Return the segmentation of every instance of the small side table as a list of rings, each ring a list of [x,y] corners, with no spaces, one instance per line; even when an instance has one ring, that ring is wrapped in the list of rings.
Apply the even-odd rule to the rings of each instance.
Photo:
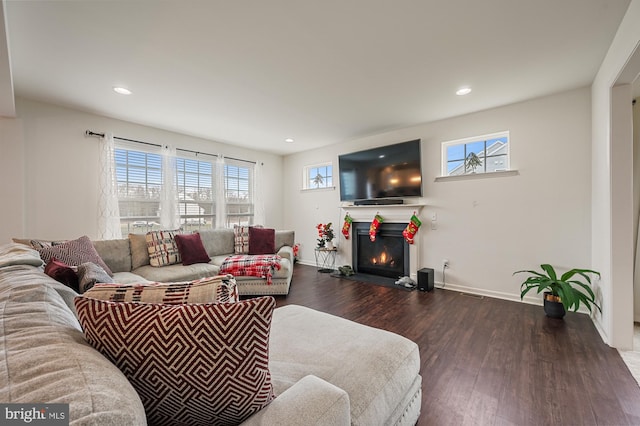
[[[336,258],[337,248],[330,249],[325,247],[315,247],[315,259],[318,272],[325,273],[332,273],[335,269],[335,262]]]

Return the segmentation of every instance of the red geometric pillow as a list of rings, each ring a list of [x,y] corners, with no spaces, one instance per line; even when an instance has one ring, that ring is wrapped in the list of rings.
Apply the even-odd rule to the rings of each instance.
[[[206,251],[203,244],[199,233],[195,233],[193,234],[175,235],[175,240],[180,256],[181,256],[183,265],[189,265],[199,263],[209,263],[211,260]]]
[[[120,303],[77,297],[75,303],[78,316],[88,342],[121,369],[139,394],[145,409],[149,424],[227,425],[240,423],[270,403],[274,395],[268,363],[269,332],[275,301],[272,297],[261,297],[235,303],[170,305],[134,303]]]

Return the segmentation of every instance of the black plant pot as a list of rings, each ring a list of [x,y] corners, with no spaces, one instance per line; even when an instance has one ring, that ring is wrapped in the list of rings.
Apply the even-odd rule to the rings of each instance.
[[[565,316],[566,312],[565,308],[561,302],[553,301],[546,298],[552,294],[546,292],[544,295],[544,310],[546,315],[551,318],[557,318],[561,319]]]

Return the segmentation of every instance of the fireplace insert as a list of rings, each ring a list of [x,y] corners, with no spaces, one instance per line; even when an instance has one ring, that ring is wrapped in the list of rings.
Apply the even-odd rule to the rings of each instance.
[[[369,230],[370,223],[358,222],[353,224],[352,263],[356,273],[375,275],[385,277],[396,278],[409,275],[409,245],[401,234],[407,224],[397,223],[381,223],[374,242],[370,241]]]

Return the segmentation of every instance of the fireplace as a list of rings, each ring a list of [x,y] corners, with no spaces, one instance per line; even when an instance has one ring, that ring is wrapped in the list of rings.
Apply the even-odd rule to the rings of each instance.
[[[398,223],[381,223],[374,243],[370,239],[369,232],[370,222],[353,222],[352,264],[355,272],[361,274],[366,274],[397,279],[403,276],[409,276],[410,272],[409,244],[404,239],[402,232],[408,224]]]

